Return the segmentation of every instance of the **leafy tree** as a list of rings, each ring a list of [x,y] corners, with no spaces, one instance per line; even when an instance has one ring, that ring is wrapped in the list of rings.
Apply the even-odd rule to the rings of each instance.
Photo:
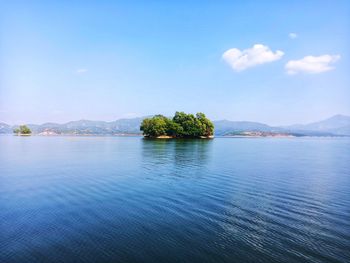
[[[213,135],[214,131],[214,126],[212,122],[207,118],[206,118],[205,114],[201,113],[197,113],[196,116],[197,120],[199,120],[200,124],[200,128],[202,136],[209,136]]]
[[[140,130],[143,131],[144,135],[151,137],[156,137],[164,135],[167,135],[168,128],[168,124],[169,120],[164,116],[160,115],[157,115],[152,118],[148,118],[144,119],[141,125]]]
[[[177,137],[183,137],[184,131],[182,126],[169,119],[168,125],[167,128],[168,128],[167,133],[168,136]]]
[[[206,137],[213,135],[214,127],[211,121],[202,113],[197,113],[195,117],[193,114],[187,114],[183,112],[176,112],[174,117],[170,119],[162,115],[157,115],[152,118],[148,118],[144,119],[139,130],[143,131],[144,135],[148,137],[156,137],[164,135],[180,138],[195,138],[203,136]]]
[[[181,135],[183,135],[180,137],[194,137],[199,136],[199,133],[198,124],[193,114],[187,114],[183,112],[176,112],[174,117],[173,118],[173,122],[177,123],[178,125],[182,127],[183,131]]]
[[[20,125],[18,129],[17,127],[14,131],[14,133],[27,135],[31,134],[31,130],[25,125],[21,125],[21,127]]]

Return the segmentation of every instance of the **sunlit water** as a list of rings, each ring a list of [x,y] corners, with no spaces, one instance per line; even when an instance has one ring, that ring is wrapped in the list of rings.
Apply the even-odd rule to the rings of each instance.
[[[248,139],[226,138],[217,138],[213,140],[145,140],[139,137],[28,137],[0,136],[0,262],[8,263],[15,262],[228,262],[350,262],[350,140],[345,138]]]

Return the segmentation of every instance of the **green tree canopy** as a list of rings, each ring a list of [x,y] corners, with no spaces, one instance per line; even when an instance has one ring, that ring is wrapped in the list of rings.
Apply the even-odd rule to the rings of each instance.
[[[14,131],[14,133],[27,135],[31,134],[31,130],[25,125],[21,125],[21,127],[20,125],[18,129],[17,127]]]
[[[162,115],[156,115],[153,117],[144,119],[141,125],[140,129],[146,137],[150,137],[169,136],[179,138],[191,138],[208,137],[213,135],[214,130],[214,126],[212,122],[202,113],[198,113],[194,116],[193,114],[187,114],[183,112],[176,112],[174,117],[171,119],[166,117]]]
[[[167,135],[169,119],[164,116],[160,115],[157,115],[152,118],[148,118],[144,119],[141,125],[140,130],[146,135],[150,137],[156,137],[164,135]]]

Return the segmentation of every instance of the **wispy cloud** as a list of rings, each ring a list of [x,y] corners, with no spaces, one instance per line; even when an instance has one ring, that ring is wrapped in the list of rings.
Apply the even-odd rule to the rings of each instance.
[[[290,39],[295,39],[299,36],[295,33],[289,33],[289,35],[288,35]]]
[[[315,56],[307,56],[299,60],[291,60],[286,63],[285,68],[288,74],[293,75],[298,73],[315,74],[325,72],[333,69],[335,68],[331,65],[340,59],[340,55],[331,55],[325,54],[327,55]]]
[[[236,72],[242,71],[248,68],[278,60],[285,54],[281,50],[274,51],[276,52],[271,51],[269,47],[261,44],[256,44],[251,48],[249,48],[242,51],[236,48],[228,49],[221,57],[231,66],[233,70],[238,71]]]
[[[80,69],[78,69],[74,72],[78,74],[83,74],[87,72],[88,70],[89,69],[82,68]]]

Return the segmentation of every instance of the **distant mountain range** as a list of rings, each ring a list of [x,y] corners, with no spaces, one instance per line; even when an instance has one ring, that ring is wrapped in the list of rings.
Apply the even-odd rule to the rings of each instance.
[[[317,122],[301,125],[298,124],[289,126],[277,127],[270,126],[262,123],[245,121],[232,121],[224,120],[214,121],[215,129],[215,134],[221,136],[230,135],[234,135],[246,132],[259,132],[273,134],[288,134],[298,136],[350,136],[350,116],[338,115],[333,116],[333,117]],[[59,134],[94,135],[106,135],[129,134],[141,134],[140,129],[139,131],[140,124],[145,117],[138,117],[140,118],[121,119],[111,122],[86,120],[72,121],[64,124],[52,123],[45,123],[40,125],[32,124],[27,124],[34,134],[51,135]],[[0,123],[0,134],[6,134],[14,132],[12,130],[19,126],[17,125],[12,126],[5,123]]]
[[[143,118],[139,118],[125,119],[120,119],[112,122],[98,121],[85,120],[73,121],[66,123],[62,124],[54,123],[45,123],[40,125],[34,124],[27,124],[34,134],[49,134],[87,134],[92,135],[97,134],[101,135],[122,134],[140,134],[140,129],[139,131],[140,124],[144,117]],[[4,123],[0,123],[0,133],[11,133],[18,125],[11,126]]]
[[[310,131],[317,132],[321,132],[328,133],[336,135],[350,135],[350,116],[340,115],[336,115],[334,116],[329,118],[321,121],[303,125],[298,124],[284,127],[285,129],[298,132],[304,133]]]

